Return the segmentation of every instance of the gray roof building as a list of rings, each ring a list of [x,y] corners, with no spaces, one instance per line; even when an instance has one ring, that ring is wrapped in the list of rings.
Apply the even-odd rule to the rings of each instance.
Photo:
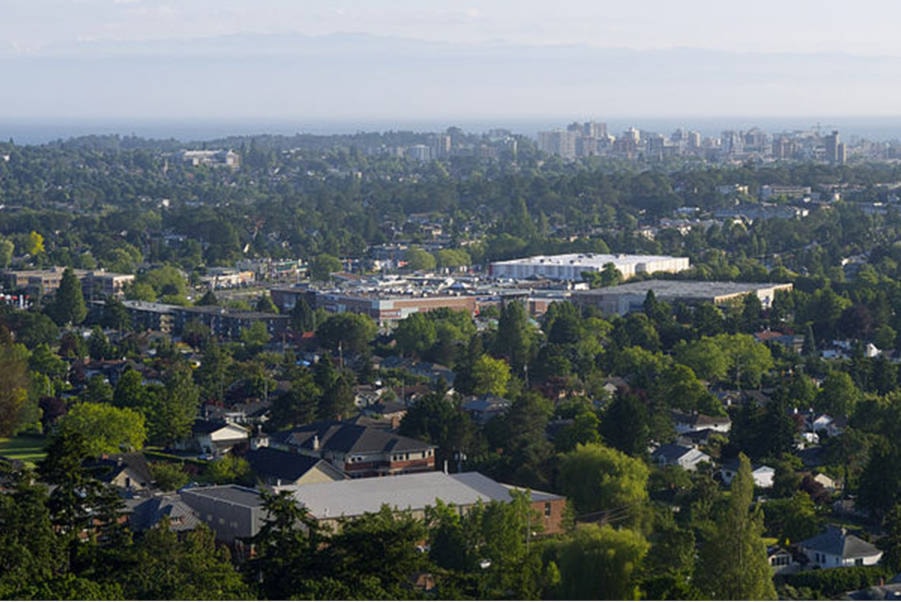
[[[586,291],[573,291],[572,300],[575,305],[599,307],[603,313],[622,315],[642,308],[645,299],[649,291],[653,291],[657,300],[671,303],[680,302],[688,304],[695,304],[707,302],[717,305],[724,305],[738,301],[749,294],[755,294],[765,308],[770,306],[778,290],[790,291],[793,284],[723,282],[718,281],[648,280]]]
[[[342,517],[352,517],[378,512],[384,504],[396,511],[409,511],[421,516],[427,506],[434,506],[438,500],[461,509],[467,509],[480,502],[509,502],[513,499],[510,492],[517,488],[497,482],[477,472],[450,474],[442,472],[429,472],[378,478],[371,478],[275,488],[276,491],[290,491],[297,503],[305,507],[319,521],[333,521]],[[531,490],[532,503],[562,504],[566,501],[561,495]]]

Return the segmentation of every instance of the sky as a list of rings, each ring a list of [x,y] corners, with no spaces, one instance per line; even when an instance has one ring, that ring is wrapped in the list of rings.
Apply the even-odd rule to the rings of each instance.
[[[603,119],[607,116],[827,115],[901,116],[901,82],[896,81],[901,63],[901,37],[895,32],[901,19],[901,2],[865,0],[758,0],[742,3],[719,0],[479,0],[0,0],[0,73],[5,75],[0,97],[4,119],[101,118],[131,119],[180,118],[332,119],[574,116]]]

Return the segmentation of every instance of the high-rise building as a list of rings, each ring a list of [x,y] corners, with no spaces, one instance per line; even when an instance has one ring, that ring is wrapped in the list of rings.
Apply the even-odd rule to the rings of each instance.
[[[833,165],[844,164],[845,160],[845,145],[840,141],[839,132],[835,130],[829,135],[825,136],[825,160]]]
[[[552,131],[538,132],[538,148],[543,152],[550,154],[556,154],[568,159],[574,159],[576,156],[576,141],[579,136],[578,132],[567,130],[556,130]]]

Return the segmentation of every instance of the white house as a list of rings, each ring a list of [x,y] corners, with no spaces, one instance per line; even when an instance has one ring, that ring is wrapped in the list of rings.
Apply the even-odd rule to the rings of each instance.
[[[852,566],[868,566],[877,564],[882,556],[883,552],[871,544],[851,534],[847,533],[846,529],[830,525],[825,532],[803,541],[799,545],[800,551],[806,555],[811,564],[824,568],[828,568]]]
[[[696,470],[698,465],[703,462],[711,462],[711,457],[698,449],[694,447],[685,446],[676,444],[666,444],[657,448],[651,455],[653,461],[660,465],[672,465],[679,466],[686,470],[691,471]]]
[[[220,423],[205,421],[196,421],[192,429],[194,445],[199,448],[202,453],[218,456],[227,453],[233,446],[250,441],[251,429],[242,425],[231,423]]]
[[[774,481],[775,469],[765,465],[752,466],[752,477],[755,487],[762,488],[772,488]],[[724,463],[719,472],[722,482],[726,485],[730,485],[737,474],[739,465],[737,459],[729,462]]]

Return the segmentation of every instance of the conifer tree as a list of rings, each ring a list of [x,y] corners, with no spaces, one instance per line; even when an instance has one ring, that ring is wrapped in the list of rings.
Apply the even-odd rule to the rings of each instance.
[[[701,547],[696,570],[696,582],[701,592],[712,599],[731,600],[756,600],[775,599],[776,595],[766,551],[766,546],[761,536],[764,530],[763,513],[757,505],[752,506],[754,485],[749,458],[741,453],[738,473],[732,482],[729,498],[716,515],[715,527]]]

